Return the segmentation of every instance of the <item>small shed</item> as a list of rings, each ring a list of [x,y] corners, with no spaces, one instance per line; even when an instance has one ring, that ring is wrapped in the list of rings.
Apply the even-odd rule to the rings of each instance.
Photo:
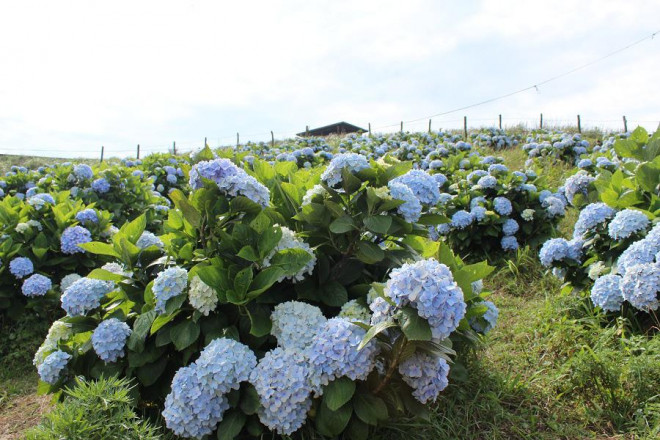
[[[317,128],[312,129],[308,129],[305,131],[297,134],[297,136],[305,137],[306,136],[326,136],[334,134],[346,134],[360,132],[366,132],[367,130],[346,122],[342,121],[337,123]]]

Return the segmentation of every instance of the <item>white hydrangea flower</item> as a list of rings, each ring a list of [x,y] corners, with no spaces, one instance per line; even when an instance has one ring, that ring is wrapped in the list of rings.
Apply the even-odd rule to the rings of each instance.
[[[49,354],[57,349],[57,345],[59,341],[67,338],[72,334],[71,325],[60,321],[55,321],[51,326],[46,337],[46,338],[35,354],[33,360],[33,365],[38,366],[42,363]]]
[[[535,211],[532,209],[526,209],[522,211],[521,216],[523,220],[527,221],[531,221],[533,220]]]
[[[26,223],[18,223],[15,229],[16,232],[23,234],[27,232],[30,228],[28,224]]]
[[[355,321],[363,322],[368,324],[371,319],[371,315],[368,309],[363,306],[356,300],[351,300],[344,304],[341,308],[340,312],[338,316],[346,319],[352,322]]]
[[[217,307],[218,299],[217,295],[214,289],[203,282],[200,277],[194,276],[190,283],[189,292],[189,300],[191,305],[197,310],[205,316],[206,316]]]
[[[303,196],[302,203],[303,206],[310,204],[315,196],[321,196],[325,194],[326,192],[323,186],[317,184],[312,188],[306,191],[305,195]]]
[[[287,227],[281,226],[282,236],[278,244],[264,260],[263,266],[268,268],[271,264],[271,260],[277,252],[287,249],[293,249],[297,248],[305,251],[313,257],[299,272],[292,276],[283,276],[277,281],[280,282],[286,279],[290,279],[295,283],[304,280],[305,275],[311,275],[316,263],[316,257],[310,246],[302,240],[297,237],[295,233]]]
[[[63,277],[60,283],[60,288],[61,292],[63,292],[76,281],[77,281],[82,278],[81,276],[75,273],[72,273]]]

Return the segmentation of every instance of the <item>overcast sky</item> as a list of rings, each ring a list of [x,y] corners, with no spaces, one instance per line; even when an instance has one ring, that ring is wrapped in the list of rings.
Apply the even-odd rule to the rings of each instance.
[[[242,141],[269,139],[271,129],[279,139],[310,128],[343,120],[364,127],[369,123],[380,131],[392,131],[399,122],[419,119],[516,91],[590,62],[660,30],[660,0],[619,1],[597,0],[389,1],[168,1],[35,1],[5,2],[0,7],[0,153],[27,153],[55,156],[96,156],[103,144],[107,155],[127,156],[139,142],[143,151],[165,151],[175,140],[180,150],[200,146],[206,136],[212,146],[234,143],[238,131]],[[631,48],[563,78],[506,99],[433,119],[434,128],[459,128],[465,114],[471,126],[493,126],[501,112],[506,126],[524,122],[535,125],[542,111],[545,120],[572,123],[580,113],[584,124],[621,128],[621,116],[654,130],[660,120],[660,34]],[[403,127],[412,130],[424,130],[427,120]]]

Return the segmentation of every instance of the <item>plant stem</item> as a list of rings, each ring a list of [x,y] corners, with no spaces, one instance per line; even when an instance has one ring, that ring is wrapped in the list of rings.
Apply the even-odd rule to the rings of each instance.
[[[404,340],[399,349],[396,353],[394,358],[389,367],[383,380],[374,390],[374,394],[378,394],[389,382],[395,370],[399,363],[401,357],[403,353],[408,341]],[[403,335],[400,337],[405,338]]]

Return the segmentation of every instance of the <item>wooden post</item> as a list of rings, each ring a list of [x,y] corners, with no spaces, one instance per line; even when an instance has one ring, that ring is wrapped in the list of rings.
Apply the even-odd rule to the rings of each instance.
[[[176,155],[176,144],[174,140],[173,143],[173,154]]]
[[[371,123],[368,123],[368,128],[369,136],[370,138],[372,134],[371,129]]]
[[[431,128],[432,121],[430,118],[429,121],[428,133],[431,134],[432,129]]]
[[[207,137],[205,137],[204,142],[204,148],[206,148],[207,144]]]
[[[237,136],[236,147],[238,148],[240,144],[240,137],[238,132],[237,131]]]
[[[625,115],[623,116],[624,132],[628,132],[627,121],[627,119]]]
[[[104,155],[104,146],[102,146],[101,151],[100,163],[104,162],[103,161]]]
[[[540,117],[540,126],[539,124],[540,129],[543,129],[543,115],[541,112]]]
[[[306,137],[309,137],[309,127],[307,124],[306,129]]]
[[[499,128],[501,131],[502,127],[502,116],[503,115],[499,114]]]
[[[271,133],[271,147],[274,147],[274,135],[273,131],[269,132]]]
[[[139,159],[140,157],[140,146],[141,145],[137,144],[137,151],[136,158]]]
[[[578,132],[581,133],[581,119],[579,113],[577,116],[577,124]]]
[[[401,133],[403,133],[403,121],[401,121],[400,128]]]
[[[464,138],[467,142],[468,133],[467,128],[467,118],[468,117],[464,116]]]

